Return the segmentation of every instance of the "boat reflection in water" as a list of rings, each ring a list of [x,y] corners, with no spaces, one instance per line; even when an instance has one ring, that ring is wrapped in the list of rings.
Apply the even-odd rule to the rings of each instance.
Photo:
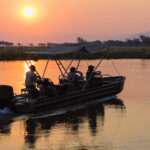
[[[0,118],[0,134],[4,134],[9,135],[11,130],[10,127],[11,122],[12,124],[12,120],[10,119],[11,120],[7,119],[9,120],[5,119],[7,120],[1,120]]]
[[[78,135],[79,133],[79,129],[82,128],[82,124],[86,121],[87,121],[90,134],[92,135],[90,136],[96,136],[103,128],[105,121],[105,107],[110,106],[108,107],[113,107],[116,109],[123,110],[120,112],[124,113],[126,109],[124,104],[122,100],[118,99],[114,100],[112,101],[114,102],[110,102],[103,104],[94,104],[91,106],[86,107],[86,108],[63,114],[54,116],[43,118],[45,117],[36,117],[36,119],[29,118],[29,119],[25,121],[25,143],[28,148],[34,148],[38,139],[44,136],[45,137],[46,136],[47,137],[51,135],[52,130],[58,128],[62,126],[72,134],[74,135]]]

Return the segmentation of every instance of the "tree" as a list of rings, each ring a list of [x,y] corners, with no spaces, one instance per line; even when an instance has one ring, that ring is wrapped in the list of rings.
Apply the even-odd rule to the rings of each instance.
[[[140,37],[141,41],[144,46],[149,46],[150,44],[150,37],[142,35]]]
[[[87,41],[81,37],[77,37],[77,42],[80,43],[86,43]]]

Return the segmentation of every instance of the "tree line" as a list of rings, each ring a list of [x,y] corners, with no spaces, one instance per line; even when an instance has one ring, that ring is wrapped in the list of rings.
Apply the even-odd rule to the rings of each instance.
[[[148,36],[142,35],[137,38],[129,39],[128,39],[124,41],[120,40],[114,40],[100,41],[98,40],[93,42],[98,43],[100,44],[98,45],[102,45],[100,46],[105,48],[110,47],[141,47],[150,46],[150,37]],[[77,40],[77,42],[81,44],[88,43],[90,43],[84,39],[80,37],[78,37]]]
[[[145,35],[140,35],[138,38],[128,39],[124,41],[120,40],[112,40],[102,41],[98,40],[94,41],[88,41],[81,37],[79,37],[77,38],[77,42],[75,43],[65,43],[61,44],[53,43],[38,43],[36,46],[32,43],[31,43],[26,47],[48,47],[60,45],[87,45],[88,43],[92,44],[90,43],[96,44],[100,47],[103,48],[120,47],[149,47],[150,45],[150,37]],[[12,42],[6,41],[0,41],[0,47],[22,47],[25,46],[21,43],[18,43],[16,44]]]

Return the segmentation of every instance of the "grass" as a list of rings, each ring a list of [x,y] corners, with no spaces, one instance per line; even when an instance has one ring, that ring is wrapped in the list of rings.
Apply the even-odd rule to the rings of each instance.
[[[10,47],[6,48],[0,48],[0,60],[15,60],[34,59],[57,59],[73,59],[71,58],[78,59],[78,58],[85,59],[92,59],[105,58],[112,59],[131,58],[136,58],[149,59],[150,57],[150,47],[144,47],[128,48],[124,47],[120,48],[116,47],[110,48],[106,48],[100,49],[96,51],[92,51],[89,53],[83,53],[83,54],[79,56],[79,55],[75,57],[75,54],[72,52],[68,53],[56,54],[48,54],[50,55],[44,54],[27,54],[26,52],[30,51],[31,52],[36,52],[40,51],[41,53],[41,47]],[[46,48],[42,48],[42,50],[46,50]]]

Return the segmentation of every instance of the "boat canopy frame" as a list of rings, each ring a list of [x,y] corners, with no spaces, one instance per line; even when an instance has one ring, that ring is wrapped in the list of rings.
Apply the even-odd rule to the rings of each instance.
[[[77,64],[75,68],[78,70],[79,66],[80,68],[81,60],[81,56],[83,53],[87,53],[90,54],[90,52],[86,49],[87,48],[83,46],[83,47],[78,50],[74,53],[74,55],[69,64],[65,67],[61,60],[56,58],[54,59],[59,70],[61,75],[61,77],[66,78],[67,74],[68,74],[68,70],[70,69],[74,61],[74,60],[78,60]],[[95,71],[97,71],[100,66],[103,62],[106,57],[107,59],[109,55],[109,51],[107,49],[107,52],[103,58],[99,59],[99,60],[95,66]],[[43,71],[42,76],[40,76],[40,75],[36,69],[36,73],[40,78],[44,78],[49,64],[50,59],[48,59],[46,63]],[[113,61],[112,60],[112,65],[115,71],[118,75],[120,75],[119,71]],[[28,66],[32,65],[32,63],[29,59],[28,61],[26,61],[27,66],[30,67]],[[77,58],[79,59],[76,59]],[[60,78],[60,75],[59,76]]]

